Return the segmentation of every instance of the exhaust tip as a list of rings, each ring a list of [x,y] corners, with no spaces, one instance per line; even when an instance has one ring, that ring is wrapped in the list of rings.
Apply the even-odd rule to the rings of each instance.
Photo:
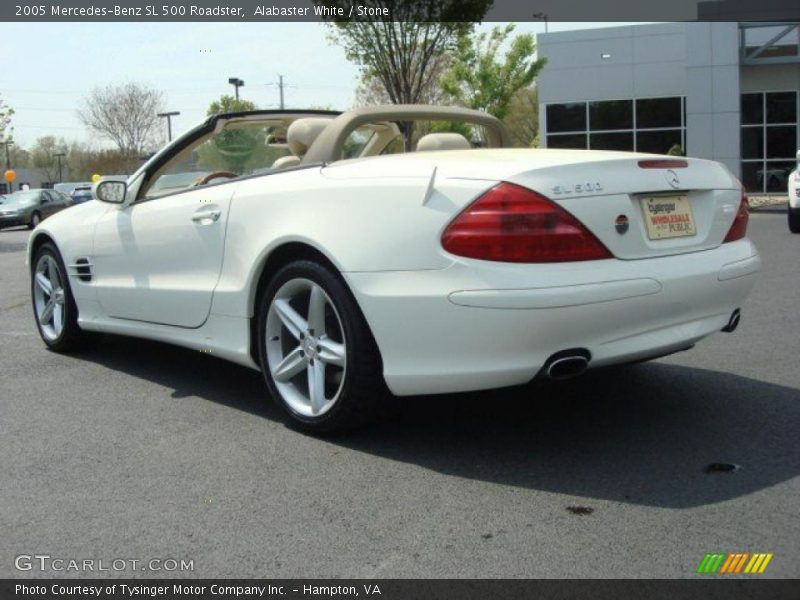
[[[725,332],[730,333],[734,332],[738,327],[741,319],[741,312],[739,308],[738,308],[733,311],[730,317],[728,322],[725,327],[723,327],[721,331]]]
[[[578,350],[568,350],[556,353],[549,358],[543,370],[546,376],[553,380],[562,380],[577,376],[585,372],[588,367],[590,359],[590,354],[585,350],[580,349]]]

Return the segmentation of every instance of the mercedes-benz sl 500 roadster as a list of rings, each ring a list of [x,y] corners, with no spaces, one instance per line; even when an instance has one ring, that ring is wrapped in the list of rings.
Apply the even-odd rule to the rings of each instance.
[[[503,123],[485,113],[457,108],[412,105],[361,108],[342,113],[318,111],[263,111],[216,115],[165,147],[128,179],[95,183],[94,199],[43,220],[30,237],[28,253],[35,320],[46,346],[61,353],[80,347],[94,331],[135,336],[191,347],[263,372],[268,390],[295,426],[323,432],[363,422],[386,397],[456,392],[525,384],[537,377],[566,378],[592,368],[650,359],[687,349],[713,332],[734,330],[761,259],[746,236],[749,206],[739,181],[720,163],[700,159],[609,151],[513,149]]]

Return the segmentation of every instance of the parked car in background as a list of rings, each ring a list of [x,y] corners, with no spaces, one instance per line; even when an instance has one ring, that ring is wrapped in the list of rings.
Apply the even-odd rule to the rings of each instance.
[[[788,182],[788,220],[789,228],[792,233],[800,233],[800,151],[798,151],[796,156],[797,160],[797,168],[789,175]]]
[[[53,186],[53,189],[57,191],[65,194],[70,196],[75,189],[79,187],[87,187],[91,188],[93,182],[61,182],[63,183],[58,183]]]
[[[0,209],[0,228],[25,225],[32,229],[36,227],[40,222],[49,216],[71,205],[71,199],[66,195],[54,190],[44,189],[31,189],[18,191],[6,196]]]
[[[76,187],[70,194],[73,205],[82,203],[93,199],[92,188],[91,184],[88,185]]]

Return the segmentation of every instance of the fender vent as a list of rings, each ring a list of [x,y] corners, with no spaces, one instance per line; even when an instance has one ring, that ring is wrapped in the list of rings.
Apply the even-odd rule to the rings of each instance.
[[[92,279],[92,265],[87,258],[78,258],[73,265],[72,263],[69,267],[76,276],[83,282],[90,282]]]

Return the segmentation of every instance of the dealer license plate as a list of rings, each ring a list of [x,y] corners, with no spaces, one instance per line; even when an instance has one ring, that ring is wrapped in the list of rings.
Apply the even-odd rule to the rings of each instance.
[[[641,200],[648,236],[652,240],[692,236],[696,235],[696,227],[688,196],[684,195],[662,196],[643,197]]]

